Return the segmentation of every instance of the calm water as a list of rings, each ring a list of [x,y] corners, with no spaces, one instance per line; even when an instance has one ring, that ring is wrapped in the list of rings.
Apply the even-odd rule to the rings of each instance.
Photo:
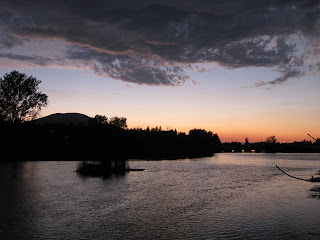
[[[123,177],[105,179],[99,178],[84,178],[75,173],[77,162],[31,162],[1,165],[0,239],[295,239],[319,239],[319,236],[308,235],[307,231],[320,233],[320,199],[310,198],[310,189],[320,184],[305,182],[289,178],[275,168],[276,163],[292,175],[308,178],[320,169],[320,154],[219,154],[210,158],[173,161],[131,161],[130,166],[134,168],[145,168],[145,172],[131,172]]]

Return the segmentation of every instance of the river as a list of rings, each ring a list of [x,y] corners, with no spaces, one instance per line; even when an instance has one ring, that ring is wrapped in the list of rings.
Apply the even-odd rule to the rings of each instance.
[[[92,177],[82,177],[75,173],[77,162],[50,161],[14,163],[1,163],[0,168],[1,183],[0,188],[1,199],[0,204],[0,239],[319,239],[320,237],[307,232],[320,233],[320,199],[311,196],[311,188],[320,187],[320,183],[305,182],[288,177],[275,168],[276,164],[292,175],[303,178],[309,178],[320,169],[320,154],[221,153],[212,157],[171,161],[143,161],[135,160],[129,162],[131,168],[145,168],[144,172],[130,172],[124,176],[108,178]]]

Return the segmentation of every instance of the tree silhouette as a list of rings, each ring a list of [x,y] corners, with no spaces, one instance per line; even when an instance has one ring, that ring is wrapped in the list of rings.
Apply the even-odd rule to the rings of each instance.
[[[250,147],[250,143],[248,138],[246,136],[245,141],[245,145],[244,143],[245,151],[247,151],[247,152],[251,150]]]
[[[109,123],[110,124],[115,126],[118,127],[126,129],[127,127],[127,118],[123,117],[119,117],[115,116],[115,117],[110,118]]]
[[[95,115],[94,120],[99,123],[102,124],[108,124],[108,118],[104,115],[97,115],[99,114]]]
[[[0,112],[1,118],[5,121],[10,121],[16,123],[20,123],[25,121],[34,119],[39,113],[42,107],[47,106],[48,102],[48,96],[39,91],[38,85],[42,82],[31,76],[29,78],[26,74],[16,71],[12,71],[12,72],[3,76],[3,78],[0,78]]]
[[[270,136],[266,138],[266,142],[269,144],[276,144],[277,142],[277,138],[276,140],[275,136]]]
[[[270,136],[266,138],[266,152],[275,152],[276,150],[275,148],[277,144],[277,140],[275,136]]]

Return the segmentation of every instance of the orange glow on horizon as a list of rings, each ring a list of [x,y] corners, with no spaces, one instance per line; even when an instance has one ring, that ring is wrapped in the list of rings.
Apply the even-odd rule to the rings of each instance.
[[[249,142],[258,142],[265,141],[267,137],[272,136],[276,136],[276,139],[281,143],[298,141],[299,142],[305,140],[314,142],[314,140],[309,137],[304,129],[290,132],[291,131],[281,130],[279,129],[275,131],[269,131],[268,129],[264,129],[257,131],[253,129],[246,131],[235,128],[226,127],[213,129],[209,127],[200,126],[200,125],[189,126],[177,127],[169,125],[153,124],[134,124],[130,123],[128,127],[133,128],[140,127],[144,129],[148,127],[152,128],[156,127],[160,127],[164,130],[175,130],[175,129],[179,132],[183,132],[188,133],[192,129],[197,128],[204,129],[208,131],[212,131],[213,133],[217,133],[222,143],[223,142],[245,142],[245,138],[249,138]],[[315,138],[320,137],[320,130],[316,131],[311,131],[315,137]]]

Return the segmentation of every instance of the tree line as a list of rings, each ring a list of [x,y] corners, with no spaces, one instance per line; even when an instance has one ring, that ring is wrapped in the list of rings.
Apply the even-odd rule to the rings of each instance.
[[[173,159],[212,156],[215,152],[219,152],[221,143],[217,134],[201,129],[196,129],[190,130],[188,134],[171,130],[162,131],[161,127],[143,129],[139,128],[128,129],[126,126],[126,118],[114,117],[121,121],[114,124],[113,122],[104,123],[98,122],[96,117],[90,119],[87,126],[81,124],[77,125],[47,124],[41,125],[36,123],[36,121],[30,121],[18,124],[9,122],[0,123],[2,154],[6,159],[63,160],[105,159],[114,158],[128,159],[132,158],[141,159]]]
[[[247,137],[244,143],[238,142],[237,141],[233,142],[227,142],[221,144],[221,151],[226,152],[265,152],[272,153],[276,152],[289,153],[320,153],[320,139],[318,138],[313,142],[304,140],[299,142],[295,141],[291,143],[279,143],[275,136],[268,136],[265,141],[256,142],[250,143]]]

